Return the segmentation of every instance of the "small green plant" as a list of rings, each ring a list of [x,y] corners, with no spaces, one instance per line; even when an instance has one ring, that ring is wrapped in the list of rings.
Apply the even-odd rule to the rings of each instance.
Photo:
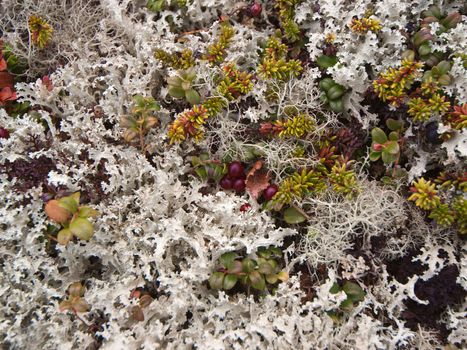
[[[321,96],[321,100],[327,105],[328,105],[331,110],[337,113],[343,112],[344,110],[343,100],[342,99],[345,93],[345,88],[341,85],[336,83],[333,79],[328,77],[323,79],[319,82],[319,86],[323,93]]]
[[[400,133],[402,129],[402,123],[393,119],[388,119],[386,124],[391,131],[388,136],[382,129],[376,127],[371,130],[372,142],[370,156],[370,161],[376,161],[381,158],[385,164],[391,164],[396,163],[397,165],[400,155],[400,146],[401,138]]]
[[[89,304],[83,298],[85,291],[84,286],[80,282],[76,282],[71,284],[68,288],[67,293],[68,294],[67,299],[60,302],[59,306],[59,310],[62,312],[67,310],[73,312],[76,316],[78,312],[87,312],[90,308]]]
[[[260,64],[257,70],[260,77],[264,79],[275,79],[281,81],[285,81],[293,77],[298,77],[301,73],[303,69],[300,61],[295,59],[288,59],[287,56],[288,49],[286,45],[281,42],[280,38],[275,36],[271,36],[268,41]]]
[[[304,169],[300,172],[296,172],[282,181],[277,192],[273,198],[274,203],[280,208],[284,204],[289,204],[296,200],[300,200],[312,193],[316,193],[324,190],[326,186],[321,173],[315,170],[308,170]]]
[[[431,210],[437,207],[440,203],[440,197],[438,196],[438,192],[435,187],[436,185],[430,181],[426,181],[422,176],[418,181],[414,181],[413,185],[410,189],[412,195],[407,199],[410,201],[414,201],[417,206],[425,210]]]
[[[126,142],[131,142],[138,137],[141,151],[145,152],[146,148],[145,137],[151,128],[158,124],[158,120],[154,113],[160,110],[159,104],[151,97],[144,97],[140,95],[133,96],[133,104],[130,111],[130,114],[122,117],[121,120],[121,125],[125,130],[123,136]]]
[[[178,115],[176,119],[170,126],[168,131],[168,135],[171,144],[175,142],[180,142],[187,139],[189,137],[193,137],[197,141],[201,140],[204,134],[204,125],[206,120],[209,116],[206,109],[201,105],[194,105],[192,109],[184,112]]]
[[[193,83],[196,78],[196,74],[193,68],[188,70],[180,72],[177,76],[170,76],[167,80],[169,87],[168,91],[171,96],[175,98],[183,98],[187,100],[190,104],[194,105],[200,103],[201,98],[198,92],[192,87]]]
[[[92,237],[94,229],[93,225],[89,220],[89,218],[97,216],[98,212],[90,207],[86,206],[80,205],[80,193],[76,192],[69,196],[63,197],[59,199],[55,199],[48,201],[45,207],[46,214],[49,218],[62,226],[62,228],[58,233],[56,238],[54,238],[59,244],[66,245],[74,236],[83,240],[88,240]]]
[[[223,21],[220,25],[220,32],[218,40],[214,43],[208,46],[207,52],[203,58],[207,60],[212,63],[222,63],[227,55],[227,50],[231,43],[235,34],[235,31],[228,21]]]
[[[261,123],[259,131],[261,135],[266,136],[273,136],[277,135],[281,138],[291,138],[289,137],[301,138],[305,136],[314,130],[315,130],[316,124],[315,120],[305,113],[301,113],[291,117],[280,120],[277,120],[271,123],[269,122]]]
[[[300,29],[298,25],[294,20],[295,14],[295,6],[300,3],[301,0],[275,0],[275,5],[273,6],[277,9],[279,18],[280,24],[288,41],[292,43],[300,40]]]
[[[163,10],[164,10],[170,6],[176,6],[180,8],[183,8],[187,6],[188,0],[147,0],[147,5],[146,5],[149,11],[157,13],[162,11]]]
[[[344,291],[347,297],[344,301],[342,301],[337,310],[331,310],[326,313],[336,322],[339,322],[346,312],[350,312],[358,303],[364,300],[366,294],[359,284],[350,281],[346,281],[342,286],[337,283],[333,284],[329,291],[332,294],[336,294],[340,292]]]
[[[360,18],[362,19],[354,18],[352,19],[350,24],[349,25],[350,29],[354,32],[359,34],[363,34],[369,32],[367,31],[371,31],[375,33],[379,32],[382,28],[382,26],[380,23],[379,19],[375,18],[367,17]]]
[[[445,227],[457,226],[459,234],[463,235],[467,234],[467,201],[464,197],[463,193],[467,183],[465,176],[448,179],[448,174],[441,173],[434,183],[421,178],[413,182],[413,186],[409,189],[412,193],[408,200],[414,201],[416,205],[422,209],[430,212],[428,217],[436,221],[438,225]],[[440,196],[440,191],[444,191],[444,195]]]
[[[335,162],[337,163],[333,166],[329,175],[329,180],[332,187],[335,192],[343,195],[349,199],[354,197],[359,191],[357,181],[357,177],[354,171],[347,168],[348,163],[342,162],[344,163]]]
[[[457,26],[462,20],[462,15],[458,12],[454,12],[447,15],[443,13],[439,7],[435,5],[431,5],[427,11],[423,11],[421,15],[422,19],[419,30],[412,36],[412,42],[418,53],[422,61],[423,61],[429,66],[435,66],[443,57],[443,53],[432,48],[430,43],[438,36]],[[439,23],[439,28],[436,33],[432,33],[430,27],[432,23]]]
[[[221,266],[217,271],[213,273],[209,279],[209,284],[212,289],[225,290],[231,290],[239,283],[246,288],[249,293],[250,287],[259,291],[264,292],[277,283],[288,279],[288,275],[285,271],[281,270],[278,259],[282,258],[282,253],[280,249],[275,247],[260,247],[256,254],[257,258],[243,257],[234,252],[231,252],[222,254],[219,260]]]
[[[224,77],[219,83],[217,89],[220,94],[228,100],[232,101],[238,98],[242,95],[244,95],[251,91],[253,87],[252,79],[252,75],[246,72],[239,71],[234,63],[228,63],[223,68]]]
[[[154,57],[162,62],[167,66],[171,67],[178,70],[187,70],[195,65],[195,59],[192,50],[188,49],[184,49],[182,52],[170,53],[161,49],[155,49]]]
[[[226,164],[219,161],[209,159],[209,155],[204,153],[198,156],[191,156],[191,163],[193,167],[195,172],[199,177],[203,181],[213,180],[217,184],[223,176],[227,173],[227,168]]]
[[[52,37],[53,30],[51,26],[42,18],[35,15],[29,16],[28,22],[29,30],[31,38],[32,43],[37,46],[41,49],[45,48],[50,42]]]

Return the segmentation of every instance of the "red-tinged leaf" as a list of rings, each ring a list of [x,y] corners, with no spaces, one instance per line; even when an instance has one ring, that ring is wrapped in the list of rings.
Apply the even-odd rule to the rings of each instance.
[[[6,60],[2,58],[1,60],[0,58],[0,71],[5,71],[7,68],[7,64]]]
[[[144,321],[144,314],[142,308],[138,306],[134,306],[131,310],[131,316],[133,320],[141,322]]]
[[[0,104],[4,102],[12,100],[16,100],[17,96],[16,97],[16,92],[14,91],[9,87],[4,87],[4,88],[0,90]]]
[[[255,162],[255,163],[248,173],[246,180],[246,189],[254,199],[257,199],[262,191],[266,189],[269,185],[270,177],[269,172],[263,166],[263,161],[259,160]]]

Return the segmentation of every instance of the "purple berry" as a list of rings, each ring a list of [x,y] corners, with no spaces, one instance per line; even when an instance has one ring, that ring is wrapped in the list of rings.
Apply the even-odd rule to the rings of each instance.
[[[278,190],[278,186],[274,184],[266,188],[264,192],[263,193],[264,198],[267,200],[271,200],[277,192]]]
[[[233,161],[235,162],[231,162],[228,167],[228,172],[229,176],[233,179],[238,179],[244,177],[244,169],[243,165],[239,162],[237,161]]]
[[[258,17],[261,15],[262,9],[262,5],[259,3],[254,2],[249,8],[249,12],[252,17]]]
[[[233,189],[238,193],[240,193],[244,191],[246,186],[245,184],[245,180],[241,179],[236,179],[233,184]]]
[[[0,138],[8,139],[10,135],[9,131],[6,129],[2,127],[0,127]]]
[[[225,176],[220,180],[219,184],[223,189],[227,190],[232,189],[233,183],[233,181],[229,178]]]

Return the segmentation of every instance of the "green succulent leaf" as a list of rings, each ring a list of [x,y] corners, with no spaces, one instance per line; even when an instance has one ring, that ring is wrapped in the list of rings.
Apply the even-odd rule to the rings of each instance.
[[[209,284],[212,289],[222,289],[223,285],[224,278],[225,274],[222,272],[214,272],[209,279]]]
[[[195,172],[199,177],[202,181],[206,181],[208,177],[208,174],[206,168],[203,166],[199,166],[201,167],[198,167],[194,170]]]
[[[88,240],[92,237],[93,233],[93,224],[86,219],[78,217],[74,219],[73,219],[70,224],[69,229],[73,234],[74,235],[80,239],[84,240]]]
[[[342,288],[348,297],[352,302],[359,302],[363,300],[366,294],[359,284],[353,282],[347,281],[343,284],[343,288]]]
[[[387,142],[387,137],[384,131],[381,129],[377,127],[376,127],[371,130],[372,139],[373,141],[380,144],[383,144]]]
[[[319,86],[321,90],[328,91],[332,86],[336,84],[333,79],[328,77],[323,79],[319,82]]]
[[[238,277],[235,275],[231,274],[227,274],[224,279],[223,282],[222,288],[225,290],[229,290],[233,288],[236,284],[238,280]]]
[[[343,86],[336,84],[335,84],[331,87],[330,87],[326,94],[329,100],[336,100],[343,96],[345,92],[345,90]]]
[[[319,67],[324,69],[329,68],[335,65],[338,61],[337,57],[333,56],[322,55],[317,58],[316,62]]]
[[[184,88],[179,87],[171,86],[168,91],[169,95],[175,98],[184,98],[185,96],[185,90],[182,89]]]
[[[371,161],[375,161],[379,160],[381,156],[381,152],[373,151],[371,151],[369,157]]]
[[[264,276],[262,275],[257,271],[251,271],[253,272],[249,273],[249,279],[253,288],[261,291],[265,289],[266,285],[266,282]]]
[[[258,272],[259,272],[266,275],[272,274],[274,271],[274,269],[272,265],[267,262],[263,262],[265,263],[260,263],[259,266]]]
[[[248,273],[249,273],[255,270],[257,263],[253,260],[249,258],[245,258],[242,262],[242,268],[243,272]]]
[[[347,312],[351,311],[353,307],[353,303],[351,299],[349,298],[348,298],[342,302],[341,303],[339,307],[344,311],[348,311]]]
[[[190,89],[185,92],[186,99],[191,105],[199,104],[201,99],[199,94],[196,90],[192,89]]]
[[[284,220],[289,224],[297,224],[306,221],[306,217],[296,209],[294,207],[290,207],[284,210]]]
[[[400,121],[396,120],[392,118],[390,118],[386,120],[386,126],[392,131],[397,131],[402,129],[403,125],[404,124]]]
[[[388,136],[389,140],[395,142],[397,142],[399,139],[399,133],[395,131],[392,131]]]
[[[94,217],[98,215],[99,213],[99,212],[92,208],[87,206],[83,206],[79,208],[78,215],[79,217],[84,218]]]
[[[382,152],[381,154],[383,162],[386,164],[391,164],[396,160],[396,156],[388,152]]]
[[[238,257],[236,253],[234,252],[229,252],[221,255],[221,256],[219,259],[220,263],[226,268],[229,269],[233,268],[235,259]]]
[[[74,214],[78,210],[78,206],[79,204],[76,200],[76,199],[71,196],[67,196],[69,197],[64,197],[59,199],[58,202],[59,202],[59,206],[65,209],[71,213]]]
[[[278,280],[277,274],[270,274],[265,276],[267,283],[271,284],[275,284],[279,279]]]
[[[451,84],[452,80],[451,76],[448,74],[442,74],[437,80],[439,84],[443,86],[447,86]]]
[[[341,291],[341,289],[338,283],[336,281],[331,287],[329,291],[332,294],[336,294]]]
[[[335,100],[329,100],[329,105],[331,110],[337,113],[340,113],[344,111],[344,108],[343,101],[339,99]]]
[[[166,0],[148,0],[147,2],[147,6],[148,10],[149,10],[156,13],[161,12],[163,8]]]
[[[400,151],[400,149],[399,145],[397,141],[388,141],[386,145],[383,152],[384,153],[388,152],[393,155],[397,155]]]
[[[65,229],[60,230],[57,236],[57,240],[59,244],[66,245],[67,245],[70,240],[71,240],[73,236],[72,232],[68,229],[64,228]]]

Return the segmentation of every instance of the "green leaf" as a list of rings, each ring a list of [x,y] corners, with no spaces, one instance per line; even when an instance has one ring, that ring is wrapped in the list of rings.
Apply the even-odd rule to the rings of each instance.
[[[320,96],[320,100],[323,104],[327,104],[329,103],[329,99],[327,97],[325,93],[322,93]]]
[[[448,74],[442,74],[437,80],[439,84],[443,86],[447,86],[451,84],[452,80],[451,76]]]
[[[333,56],[322,55],[317,58],[316,62],[319,67],[324,69],[329,68],[335,65],[338,61],[337,57]]]
[[[332,294],[336,294],[341,291],[341,289],[338,283],[336,281],[331,287],[329,291]]]
[[[87,206],[84,206],[79,208],[78,215],[79,217],[84,218],[94,217],[98,215],[99,213],[99,212],[92,208]]]
[[[238,274],[238,273],[242,272],[243,269],[242,262],[238,261],[239,260],[234,260],[232,265],[228,268],[228,272],[234,274]]]
[[[238,278],[236,275],[231,274],[227,274],[224,279],[223,282],[223,287],[221,287],[225,290],[229,290],[233,288],[237,282]]]
[[[373,141],[380,144],[383,144],[387,142],[387,137],[384,131],[381,129],[377,127],[376,127],[371,130],[372,139]]]
[[[326,94],[329,100],[336,100],[343,96],[345,92],[345,90],[343,86],[336,84],[335,84],[331,87],[330,87]]]
[[[257,265],[257,263],[253,260],[249,258],[244,258],[242,262],[242,266],[243,272],[250,273],[248,272],[254,271]]]
[[[381,155],[382,155],[382,159],[385,164],[391,164],[395,161],[396,157],[396,156],[388,152],[382,152]]]
[[[402,129],[403,125],[404,124],[400,121],[390,118],[386,120],[386,124],[388,128],[392,131],[397,131],[401,129]]]
[[[84,240],[88,240],[92,237],[93,233],[93,226],[91,222],[90,222],[86,219],[77,217],[71,221],[69,228],[70,230],[73,234],[74,235],[80,239]]]
[[[267,283],[271,284],[275,284],[279,279],[278,280],[277,274],[268,274],[270,275],[266,275],[266,279]]]
[[[306,221],[306,217],[296,209],[294,207],[290,207],[284,210],[284,220],[289,224],[297,224]]]
[[[265,289],[266,285],[265,279],[263,275],[262,275],[257,271],[252,271],[249,275],[249,279],[251,283],[251,286],[256,289],[261,291]]]
[[[72,232],[68,229],[65,228],[65,229],[60,230],[57,236],[57,240],[59,244],[66,245],[67,245],[70,240],[71,240],[73,236]]]
[[[223,282],[225,274],[222,272],[214,272],[209,279],[209,284],[212,289],[222,289],[223,285]]]
[[[418,51],[420,55],[420,56],[424,56],[430,54],[431,52],[431,48],[429,44],[430,43],[424,43],[419,47]]]
[[[71,196],[67,196],[69,197],[65,197],[61,198],[58,200],[59,206],[65,209],[73,214],[78,210],[78,204],[76,200]]]
[[[339,99],[337,100],[331,100],[329,101],[329,105],[332,111],[337,112],[335,113],[340,113],[344,111],[344,108],[343,101]]]
[[[400,151],[400,149],[399,145],[397,141],[389,141],[385,146],[383,150],[383,154],[384,153],[388,152],[393,155],[397,155]]]
[[[190,89],[185,92],[186,99],[191,105],[199,104],[201,99],[199,94],[196,90],[192,89]]]
[[[165,0],[148,0],[147,3],[147,7],[150,11],[158,13],[158,12],[162,11],[163,7],[165,3]]]
[[[399,133],[395,131],[392,131],[388,136],[389,140],[395,142],[397,142],[399,139]]]
[[[167,82],[170,88],[171,87],[177,87],[181,88],[183,80],[178,76],[171,76],[167,78]]]
[[[353,282],[347,281],[343,284],[343,288],[342,288],[348,297],[352,302],[358,302],[363,300],[366,294],[359,284]]]
[[[262,262],[264,263],[260,263],[259,266],[258,272],[259,272],[266,275],[272,274],[274,271],[274,269],[272,265],[267,262]]]
[[[319,86],[321,90],[328,91],[332,86],[336,84],[333,79],[328,77],[323,79],[319,82]]]
[[[206,181],[208,177],[207,171],[205,167],[204,166],[200,166],[195,169],[195,172],[199,177],[202,181]]]
[[[184,98],[185,96],[185,92],[181,87],[177,87],[174,86],[170,87],[168,91],[169,95],[175,98]]]
[[[379,159],[381,156],[381,152],[371,151],[369,155],[369,157],[371,161],[375,161],[379,160]]]
[[[341,303],[339,307],[344,311],[350,312],[351,311],[353,307],[353,303],[351,299],[349,298],[348,298],[342,302]]]
[[[451,69],[451,63],[449,61],[443,60],[436,66],[438,69],[441,75],[448,73]]]
[[[234,252],[229,252],[221,255],[221,256],[219,259],[221,265],[228,269],[232,268],[234,265],[234,260],[238,257],[236,253]]]

